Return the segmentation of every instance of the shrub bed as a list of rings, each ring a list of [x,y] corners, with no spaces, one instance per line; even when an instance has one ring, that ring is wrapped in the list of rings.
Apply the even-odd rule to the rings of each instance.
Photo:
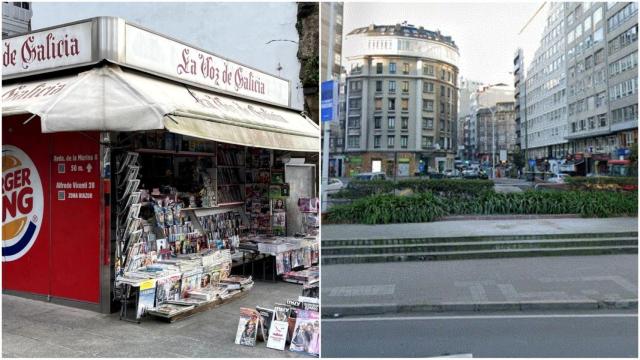
[[[638,177],[567,177],[566,182],[573,190],[591,190],[612,191],[633,190],[637,190],[638,184]]]
[[[443,196],[451,196],[459,194],[475,195],[493,189],[493,182],[489,180],[443,179],[405,179],[396,181],[390,180],[364,181],[355,180],[350,182],[348,188],[340,191],[333,196],[337,198],[350,198],[354,199],[372,195],[389,193],[395,190],[399,190],[410,189],[417,193],[430,191]]]
[[[586,217],[637,216],[638,193],[569,191],[563,192],[540,192],[530,191],[518,193],[498,193],[491,191],[485,191],[475,198],[461,193],[448,197],[437,196],[430,192],[424,192],[409,196],[397,196],[385,194],[371,196],[355,200],[352,204],[335,206],[327,216],[328,223],[352,223],[373,224],[429,222],[448,215],[508,215],[531,214],[577,214]]]

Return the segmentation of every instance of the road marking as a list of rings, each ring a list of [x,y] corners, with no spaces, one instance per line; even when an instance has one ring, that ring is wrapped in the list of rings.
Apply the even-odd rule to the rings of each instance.
[[[395,292],[395,284],[388,285],[378,285],[356,286],[349,286],[328,288],[329,292],[328,296],[344,296],[348,297],[353,296],[372,296],[393,295]]]
[[[613,314],[552,314],[506,315],[463,315],[441,316],[418,316],[396,317],[372,317],[352,318],[330,319],[323,318],[321,322],[347,322],[370,321],[395,321],[418,320],[446,320],[493,319],[520,319],[543,318],[611,318],[638,317],[638,313],[620,314]]]

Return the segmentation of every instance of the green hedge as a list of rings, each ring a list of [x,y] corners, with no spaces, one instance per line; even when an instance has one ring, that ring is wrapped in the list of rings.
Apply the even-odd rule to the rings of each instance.
[[[455,179],[404,179],[399,181],[387,180],[366,181],[358,180],[354,180],[350,182],[348,188],[336,193],[333,197],[342,198],[349,198],[354,199],[372,195],[390,193],[394,190],[399,190],[410,189],[417,193],[430,191],[445,196],[450,196],[458,194],[475,195],[479,194],[485,191],[493,189],[493,182],[489,180]]]
[[[327,217],[330,223],[351,223],[374,224],[428,222],[449,215],[494,215],[547,214],[577,214],[586,217],[637,216],[637,193],[568,191],[564,192],[539,192],[531,191],[516,193],[498,193],[491,191],[486,191],[475,197],[470,197],[460,194],[449,197],[442,197],[426,192],[409,196],[377,195],[359,199],[348,205],[342,205],[332,208]]]
[[[576,188],[582,187],[587,188],[597,188],[597,185],[615,185],[619,186],[630,185],[638,185],[638,177],[567,177],[565,180],[566,183]]]

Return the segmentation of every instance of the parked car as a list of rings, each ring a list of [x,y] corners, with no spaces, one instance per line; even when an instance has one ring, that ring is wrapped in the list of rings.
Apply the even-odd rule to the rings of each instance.
[[[477,171],[473,169],[467,169],[462,171],[462,176],[465,179],[477,179],[478,177],[478,171]]]
[[[386,175],[385,173],[381,172],[370,172],[368,173],[362,173],[358,174],[355,178],[355,180],[364,181],[383,180],[387,180]]]
[[[344,184],[340,179],[334,178],[330,178],[328,182],[328,184],[326,188],[326,192],[328,195],[336,193],[344,188]]]
[[[445,170],[444,175],[448,178],[452,178],[459,177],[459,173],[458,170],[454,170],[448,169],[450,170]]]

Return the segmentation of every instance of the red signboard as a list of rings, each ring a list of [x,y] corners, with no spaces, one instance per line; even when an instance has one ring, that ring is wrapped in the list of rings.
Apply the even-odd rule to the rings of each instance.
[[[94,303],[100,303],[100,202],[99,134],[95,132],[42,134],[38,118],[24,124],[25,117],[3,117],[3,288]]]

